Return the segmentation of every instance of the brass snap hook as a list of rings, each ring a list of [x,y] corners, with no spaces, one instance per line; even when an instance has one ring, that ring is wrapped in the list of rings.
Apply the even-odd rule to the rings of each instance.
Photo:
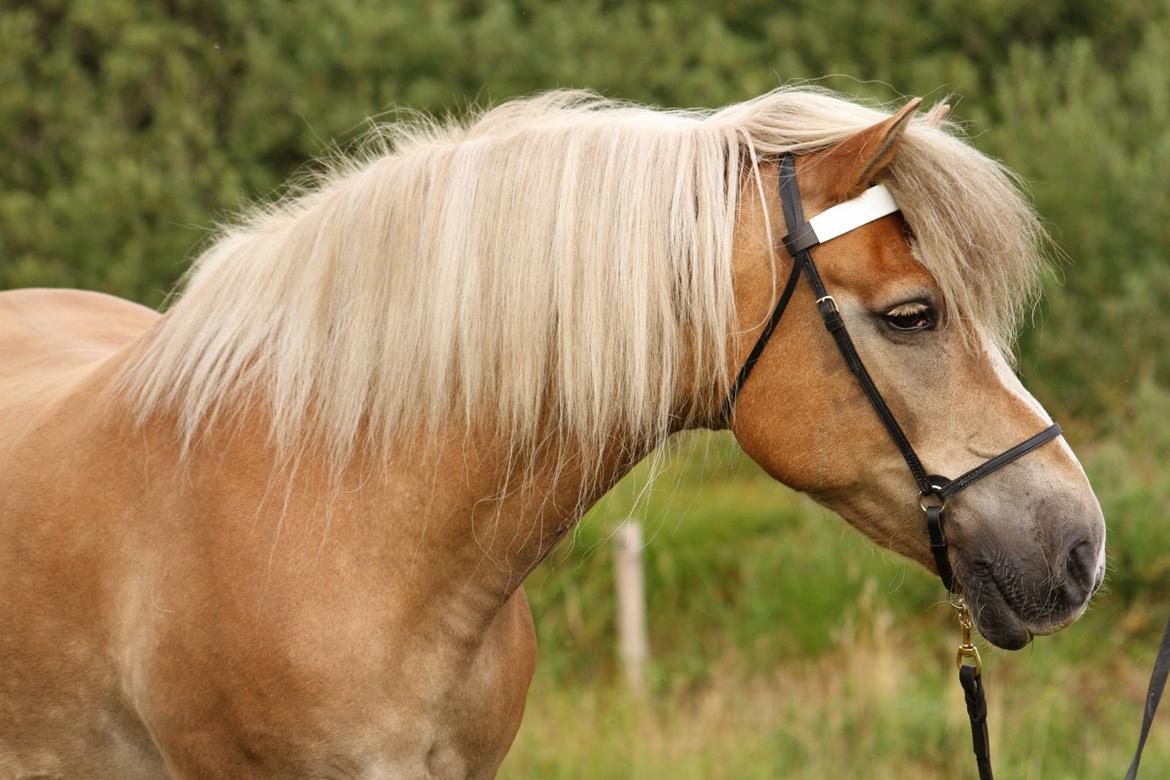
[[[959,595],[957,606],[953,600],[951,605],[956,606],[958,621],[962,631],[963,637],[956,654],[956,666],[960,669],[965,665],[973,665],[977,676],[981,674],[981,658],[977,648],[973,644],[971,640],[971,634],[974,626],[969,611]]]

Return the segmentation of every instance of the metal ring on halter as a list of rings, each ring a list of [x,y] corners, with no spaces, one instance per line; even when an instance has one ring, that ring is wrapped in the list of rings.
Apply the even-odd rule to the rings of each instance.
[[[920,507],[925,513],[928,509],[928,505],[924,501],[929,497],[933,497],[937,499],[939,503],[933,506],[945,507],[945,499],[938,494],[943,488],[943,486],[931,484],[932,492],[926,493],[920,493],[919,500]]]

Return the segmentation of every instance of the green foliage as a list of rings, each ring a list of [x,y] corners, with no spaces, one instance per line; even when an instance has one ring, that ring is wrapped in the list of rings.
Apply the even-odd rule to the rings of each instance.
[[[1027,371],[1061,398],[1070,413],[1085,419],[1100,419],[1105,409],[1124,409],[1144,380],[1170,387],[1170,329],[1166,313],[1170,301],[1170,193],[1165,183],[1170,170],[1170,16],[1148,29],[1140,45],[1115,75],[1101,68],[1089,41],[1082,38],[1059,47],[1048,58],[1019,47],[1013,48],[995,86],[996,111],[1014,120],[988,135],[985,147],[1011,162],[1030,183],[1040,212],[1049,220],[1069,259],[1048,287],[1049,299],[1036,328],[1025,335]],[[1123,416],[1112,421],[1125,426],[1132,418]]]
[[[683,687],[705,680],[729,652],[749,674],[766,670],[778,659],[814,658],[833,648],[858,601],[876,602],[901,624],[944,620],[936,579],[915,564],[876,547],[825,510],[777,484],[741,454],[731,437],[697,437],[664,456],[662,474],[652,478],[653,463],[644,464],[604,498],[584,519],[573,534],[527,581],[526,587],[537,621],[541,647],[553,650],[541,663],[556,678],[582,681],[613,673],[611,648],[615,645],[611,536],[618,523],[632,516],[642,522],[648,542],[644,551],[647,597],[652,615],[651,646],[669,651],[655,654],[658,678]],[[1170,548],[1150,541],[1163,538],[1170,501],[1170,425],[1163,416],[1170,394],[1147,383],[1135,396],[1136,424],[1125,437],[1084,443],[1077,448],[1110,524],[1108,585],[1094,603],[1115,621],[1125,612],[1127,629],[1144,638],[1160,627],[1161,617],[1144,612],[1148,603],[1165,604],[1170,598]]]
[[[371,116],[398,106],[442,114],[553,86],[591,87],[612,95],[670,105],[715,105],[756,95],[783,81],[817,78],[830,87],[884,101],[902,94],[959,95],[958,116],[971,121],[977,143],[1022,173],[1071,261],[1053,282],[1036,331],[1026,336],[1023,366],[1046,400],[1098,431],[1125,424],[1126,417],[1103,418],[1103,409],[1125,409],[1129,393],[1142,379],[1169,385],[1170,332],[1162,310],[1170,303],[1170,194],[1170,13],[1163,4],[1132,0],[1111,3],[1014,0],[903,0],[891,3],[802,0],[780,5],[754,0],[722,4],[436,0],[426,3],[187,0],[148,4],[133,0],[9,0],[0,17],[0,287],[44,285],[93,288],[158,305],[216,221],[251,201],[268,196],[310,159],[357,139]]]
[[[612,549],[609,539],[616,525],[632,514],[643,521],[649,541],[644,551],[648,603],[656,617],[654,644],[671,649],[657,668],[661,679],[692,684],[707,678],[710,662],[734,648],[750,669],[766,668],[778,658],[811,657],[826,651],[847,606],[856,602],[864,589],[880,582],[883,589],[899,591],[898,610],[903,616],[926,609],[937,599],[936,585],[902,558],[874,552],[874,546],[808,499],[798,499],[739,455],[732,439],[722,437],[713,443],[699,436],[695,444],[707,443],[707,452],[697,454],[691,446],[671,459],[672,469],[652,480],[647,465],[626,480],[598,505],[545,565],[529,579],[527,587],[535,612],[540,615],[541,646],[599,649],[601,654],[584,653],[599,664],[583,664],[577,656],[545,658],[553,673],[567,678],[592,679],[600,672],[610,672],[608,648],[613,644]]]
[[[1109,519],[1110,588],[1118,599],[1151,602],[1162,605],[1170,604],[1170,548],[1160,542],[1165,539],[1170,505],[1170,474],[1165,466],[1170,460],[1170,428],[1166,416],[1170,403],[1170,393],[1146,380],[1136,388],[1131,406],[1134,411],[1124,438],[1108,439],[1091,448],[1090,475]]]

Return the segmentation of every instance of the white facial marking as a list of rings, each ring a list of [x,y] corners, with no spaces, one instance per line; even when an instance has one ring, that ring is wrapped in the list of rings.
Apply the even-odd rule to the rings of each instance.
[[[1002,387],[1010,394],[1020,399],[1038,414],[1049,426],[1053,421],[1044,408],[1024,386],[994,342],[984,334],[983,339],[984,347]],[[1054,441],[1075,465],[1088,483],[1088,479],[1079,460],[1064,437],[1060,436]],[[1097,556],[1096,572],[1101,572],[1105,566],[1105,535],[1103,531],[1101,543]]]

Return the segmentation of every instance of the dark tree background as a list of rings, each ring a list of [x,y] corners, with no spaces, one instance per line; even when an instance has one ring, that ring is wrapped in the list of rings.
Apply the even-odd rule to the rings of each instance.
[[[1170,12],[1163,0],[900,0],[878,3],[832,0],[643,3],[433,0],[425,3],[180,0],[147,3],[140,0],[3,0],[0,28],[0,287],[56,285],[100,289],[157,306],[216,221],[276,188],[310,159],[353,142],[373,116],[392,117],[396,107],[444,114],[546,88],[570,85],[661,105],[713,106],[753,96],[789,80],[809,79],[850,93],[886,101],[912,95],[957,96],[956,116],[969,123],[976,144],[1022,173],[1067,256],[1023,345],[1023,370],[1045,400],[1097,432],[1111,432],[1125,422],[1134,395],[1159,396],[1170,381],[1170,331],[1164,311],[1170,300]]]

